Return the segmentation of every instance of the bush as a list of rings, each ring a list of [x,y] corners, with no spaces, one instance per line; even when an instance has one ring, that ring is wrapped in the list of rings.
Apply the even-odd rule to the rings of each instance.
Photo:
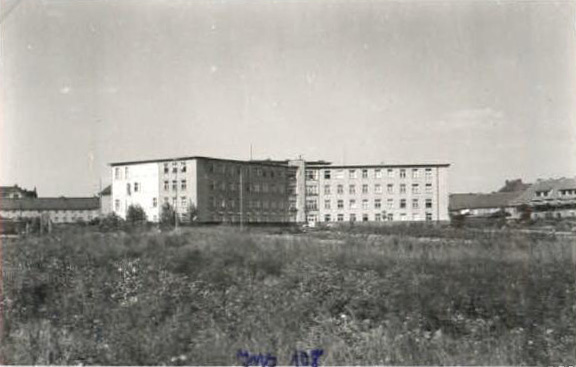
[[[130,205],[127,210],[126,218],[126,222],[131,225],[145,224],[147,220],[147,218],[146,214],[144,210],[141,206],[137,205]]]

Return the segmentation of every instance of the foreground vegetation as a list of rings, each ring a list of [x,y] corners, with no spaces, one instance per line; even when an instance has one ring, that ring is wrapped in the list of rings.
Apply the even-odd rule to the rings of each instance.
[[[293,350],[323,349],[322,365],[433,365],[547,365],[574,364],[576,357],[576,312],[574,240],[515,233],[498,236],[411,237],[406,234],[384,235],[361,231],[278,234],[222,228],[197,228],[174,233],[75,232],[70,230],[48,236],[14,239],[4,243],[5,334],[0,348],[7,364],[203,365],[237,365],[236,352],[241,349],[256,353],[277,355],[279,365],[288,365]]]

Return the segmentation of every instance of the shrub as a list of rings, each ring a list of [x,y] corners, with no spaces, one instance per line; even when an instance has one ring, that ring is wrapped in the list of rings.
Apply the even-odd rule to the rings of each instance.
[[[147,218],[146,214],[144,210],[141,206],[137,205],[130,205],[127,210],[126,219],[127,223],[132,224],[130,225],[142,224],[146,222]]]

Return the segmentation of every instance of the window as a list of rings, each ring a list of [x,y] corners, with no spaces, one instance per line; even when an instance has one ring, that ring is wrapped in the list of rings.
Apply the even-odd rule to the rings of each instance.
[[[260,191],[260,184],[257,183],[253,185],[253,191],[259,193]]]
[[[387,169],[387,175],[389,178],[393,178],[395,177],[394,170],[392,169]]]
[[[331,170],[324,170],[324,179],[331,179]]]
[[[306,180],[317,180],[317,175],[318,171],[314,170],[306,170]]]
[[[381,221],[382,219],[381,220],[381,215],[380,213],[376,213],[375,216],[375,221]]]
[[[368,186],[367,184],[363,184],[362,187],[362,192],[363,194],[367,194],[368,192]]]
[[[165,191],[169,190],[169,182],[168,180],[164,180],[164,189]]]
[[[406,207],[406,199],[401,199],[400,202],[400,207],[401,209],[405,209]]]
[[[172,182],[172,190],[176,191],[177,189],[177,182],[178,181],[174,180]]]
[[[344,170],[340,169],[338,170],[336,170],[336,175],[335,175],[337,179],[343,179],[344,177]]]
[[[390,198],[388,199],[387,200],[387,209],[393,209],[394,207],[394,200]]]
[[[177,167],[177,163],[176,162],[172,162],[172,173],[177,173],[178,169]]]
[[[182,179],[181,182],[181,190],[186,190],[187,188],[187,183],[185,179]]]
[[[356,220],[356,214],[352,213],[349,218],[351,222],[355,222]]]
[[[434,218],[432,218],[432,213],[428,212],[425,215],[425,216],[426,221],[430,221]]]
[[[128,179],[129,177],[129,167],[125,167],[125,174],[124,176],[126,176],[123,178]]]
[[[337,221],[340,222],[344,221],[344,215],[342,214],[337,214]]]
[[[368,214],[362,214],[362,221],[365,222],[369,220],[369,218]]]
[[[120,179],[120,168],[118,167],[117,166],[114,170],[114,176],[116,180]]]
[[[337,203],[337,208],[339,209],[343,209],[344,207],[344,201],[342,200],[338,200]]]
[[[432,169],[430,168],[426,168],[425,171],[425,176],[426,180],[430,180],[432,177]]]
[[[418,184],[412,184],[412,194],[419,194],[420,192],[420,188]]]
[[[429,194],[433,193],[432,186],[432,184],[428,183],[425,186],[425,191],[428,195]]]
[[[400,184],[400,194],[405,194],[406,192],[406,185],[404,184]]]
[[[368,171],[367,169],[363,169],[362,172],[362,178],[364,179],[368,178]]]
[[[402,179],[406,178],[406,171],[405,169],[401,169],[400,172],[399,177]]]
[[[374,206],[375,209],[381,209],[382,204],[382,200],[380,199],[375,199]]]
[[[381,184],[375,184],[374,188],[375,192],[375,193],[380,194],[382,193],[382,188]]]
[[[369,207],[369,201],[367,199],[363,199],[362,202],[362,209],[368,209]]]
[[[375,178],[382,178],[382,173],[381,169],[375,169]]]
[[[118,199],[116,199],[114,203],[114,210],[118,212],[119,210],[120,212],[120,200]]]
[[[152,200],[152,205],[155,209],[156,208],[158,204],[157,199],[155,196]]]
[[[268,182],[267,184],[266,182],[262,184],[262,192],[267,193],[269,192],[269,187]],[[318,194],[317,187],[317,186],[313,186],[314,193]]]
[[[212,191],[216,189],[216,183],[213,181],[211,181],[209,185],[210,192],[211,191]]]
[[[351,209],[355,209],[357,208],[356,204],[356,200],[355,199],[351,199],[350,201],[349,199],[349,208]]]
[[[355,194],[355,185],[349,185],[349,194]]]
[[[387,216],[387,220],[389,221],[393,221],[394,219],[394,214],[392,213],[388,213]]]
[[[343,194],[344,190],[343,189],[343,185],[338,185],[337,188],[337,193],[339,194]]]
[[[412,202],[412,208],[414,209],[418,209],[419,207],[419,200],[417,199],[413,199]]]
[[[130,183],[127,183],[126,189],[127,195],[131,195],[131,187]]]
[[[164,163],[163,166],[163,168],[164,174],[168,174],[169,172],[169,165],[168,163]]]
[[[412,178],[415,179],[419,178],[420,177],[420,173],[419,169],[415,168],[413,169],[412,170]]]
[[[357,170],[349,170],[349,177],[350,179],[354,179],[357,178],[356,171]]]
[[[181,172],[185,173],[187,171],[187,167],[186,162],[181,162]]]
[[[331,209],[331,200],[327,199],[329,200],[325,200],[324,203],[324,208],[327,209]]]
[[[185,196],[182,196],[181,199],[181,207],[184,207],[184,209],[187,205],[187,200]]]
[[[212,163],[210,163],[208,167],[209,174],[210,173],[214,173],[215,167],[214,169],[214,164]],[[165,164],[165,173],[169,173],[167,171],[167,166],[169,165]]]
[[[325,214],[324,219],[325,222],[330,222],[331,220],[331,215],[329,214]]]
[[[306,209],[309,210],[317,210],[317,201],[314,199],[307,199],[306,202]]]
[[[134,185],[134,192],[138,192],[139,190],[139,183],[135,182]]]
[[[177,205],[177,198],[175,195],[172,199],[172,205],[175,209]]]
[[[425,208],[427,209],[431,209],[432,207],[432,199],[426,199],[425,204]]]
[[[306,185],[306,194],[309,195],[314,195],[318,194],[318,186],[314,185]]]
[[[394,192],[394,185],[392,184],[387,184],[387,193],[389,194],[393,194]]]
[[[329,195],[331,192],[331,186],[329,185],[325,185],[324,188],[324,194]]]
[[[400,213],[400,220],[402,221],[406,221],[407,219],[407,215],[404,213]]]

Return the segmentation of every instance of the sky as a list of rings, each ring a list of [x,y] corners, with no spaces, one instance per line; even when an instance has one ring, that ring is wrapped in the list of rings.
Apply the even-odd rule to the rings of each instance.
[[[36,188],[41,196],[91,196],[111,181],[110,162],[198,155],[237,159],[255,158],[327,160],[338,164],[387,163],[450,163],[449,192],[491,192],[501,187],[506,179],[520,178],[529,182],[539,178],[576,176],[576,1],[422,1],[248,0],[0,0],[1,26],[0,83],[0,184]]]

